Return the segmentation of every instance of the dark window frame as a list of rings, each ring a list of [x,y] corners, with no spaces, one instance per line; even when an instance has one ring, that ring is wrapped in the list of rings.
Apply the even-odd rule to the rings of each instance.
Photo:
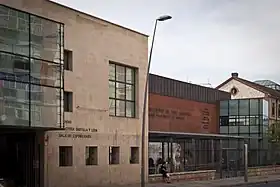
[[[65,48],[63,53],[64,63],[64,70],[69,71],[73,71],[73,51],[66,49]]]
[[[73,147],[71,146],[59,146],[59,167],[69,167],[73,166]],[[67,157],[70,156],[69,158]]]
[[[85,149],[85,165],[87,166],[91,166],[98,165],[98,147],[96,146],[86,146]],[[95,158],[92,160],[90,160],[90,154],[93,153]]]
[[[276,111],[276,103],[274,102],[272,102],[271,111],[271,116],[274,117],[275,117]]]
[[[63,94],[64,98],[63,96],[64,104],[64,112],[73,112],[73,92],[67,91],[64,90],[64,96]]]
[[[278,103],[278,118],[280,118],[280,103]]]
[[[137,68],[132,67],[128,66],[113,62],[114,61],[109,61],[109,66],[114,66],[114,79],[111,79],[109,74],[109,86],[111,81],[111,83],[114,83],[114,97],[112,97],[109,95],[109,104],[111,100],[114,102],[114,113],[111,113],[110,110],[110,105],[109,108],[109,115],[112,116],[117,117],[136,118],[136,78]],[[125,90],[124,95],[124,99],[118,98],[117,97],[117,83],[124,84]],[[122,101],[125,103],[124,110],[124,115],[118,115],[117,112],[117,101]],[[117,66],[124,68],[124,81],[121,81],[117,80]],[[131,100],[127,99],[127,86],[132,86],[133,88],[132,93],[133,91],[133,96],[132,94],[133,99]],[[133,81],[132,82],[128,82],[127,79],[127,69],[131,69],[133,74],[132,77],[133,77]],[[132,115],[131,116],[127,114],[127,107],[128,103],[129,103],[133,104],[132,113]],[[110,86],[109,88],[109,92],[110,94]]]
[[[118,146],[110,146],[109,149],[109,165],[116,165],[120,164],[120,147]]]
[[[139,147],[133,146],[135,147],[130,147],[130,164],[139,164],[140,162],[140,156],[139,153],[140,153],[139,149],[140,151]]]

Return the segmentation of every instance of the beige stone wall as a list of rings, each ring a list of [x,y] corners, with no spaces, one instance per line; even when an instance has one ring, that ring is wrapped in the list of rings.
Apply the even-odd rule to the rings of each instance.
[[[259,91],[244,84],[240,82],[233,79],[224,85],[220,88],[218,89],[226,92],[230,92],[233,87],[237,88],[238,91],[236,95],[232,95],[231,99],[238,99],[255,98],[264,98],[265,96],[265,94]]]
[[[75,127],[96,128],[97,132],[89,133],[92,138],[58,138],[59,132],[52,131],[46,133],[47,141],[45,145],[45,187],[58,187],[65,186],[69,187],[103,185],[125,183],[135,183],[140,181],[140,164],[131,165],[129,162],[130,146],[140,146],[141,142],[141,119],[143,107],[144,85],[145,85],[148,51],[148,37],[102,20],[77,12],[51,2],[44,0],[2,0],[4,4],[64,23],[65,25],[65,48],[73,51],[73,72],[65,72],[65,90],[73,92],[73,113],[65,113],[65,120],[71,121],[71,124],[65,124],[69,127]],[[136,101],[137,105],[137,118],[132,119],[113,117],[109,117],[108,108],[109,103],[108,98],[108,68],[109,60],[124,64],[138,68]],[[68,145],[73,146],[73,167],[58,167],[59,145]],[[85,167],[85,146],[95,145],[98,146],[99,165],[95,166]],[[109,160],[108,157],[109,146],[120,146],[121,157],[121,161],[119,165],[108,165]],[[146,141],[148,136],[148,129],[146,120]]]

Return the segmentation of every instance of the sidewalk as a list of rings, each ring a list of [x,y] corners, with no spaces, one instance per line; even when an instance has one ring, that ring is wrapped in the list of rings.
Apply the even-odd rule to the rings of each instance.
[[[148,184],[147,187],[224,187],[243,186],[246,184],[243,177],[239,177],[237,178],[231,178],[218,180],[206,181],[194,181],[174,182],[170,184]],[[267,182],[280,181],[280,175],[269,175],[267,176],[261,176],[253,177],[249,177],[247,185],[248,184],[254,184],[263,183]]]
[[[147,184],[146,187],[231,187],[238,186],[242,187],[243,186],[245,187],[246,185],[243,177],[239,177],[237,178],[232,178],[216,180],[208,181],[183,181],[177,182],[175,181],[169,184],[163,183],[161,183]],[[265,176],[249,177],[248,183],[247,184],[257,184],[269,182],[280,181],[280,175],[269,175]],[[122,187],[140,187],[140,184],[135,185],[119,186]]]

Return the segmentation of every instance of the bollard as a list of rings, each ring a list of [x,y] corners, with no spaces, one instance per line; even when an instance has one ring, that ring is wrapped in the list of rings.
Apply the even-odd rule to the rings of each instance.
[[[244,144],[244,182],[248,182],[248,144]]]

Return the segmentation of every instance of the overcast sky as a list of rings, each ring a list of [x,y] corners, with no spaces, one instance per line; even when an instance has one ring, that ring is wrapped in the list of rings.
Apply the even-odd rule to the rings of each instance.
[[[171,15],[173,19],[159,24],[156,36],[151,71],[153,73],[173,78],[198,84],[210,82],[214,87],[229,77],[232,72],[238,72],[241,77],[251,80],[264,79],[269,79],[280,83],[280,0],[77,0],[55,0],[55,1],[93,15],[147,34],[151,36],[154,25],[154,20],[159,16],[165,14]]]

